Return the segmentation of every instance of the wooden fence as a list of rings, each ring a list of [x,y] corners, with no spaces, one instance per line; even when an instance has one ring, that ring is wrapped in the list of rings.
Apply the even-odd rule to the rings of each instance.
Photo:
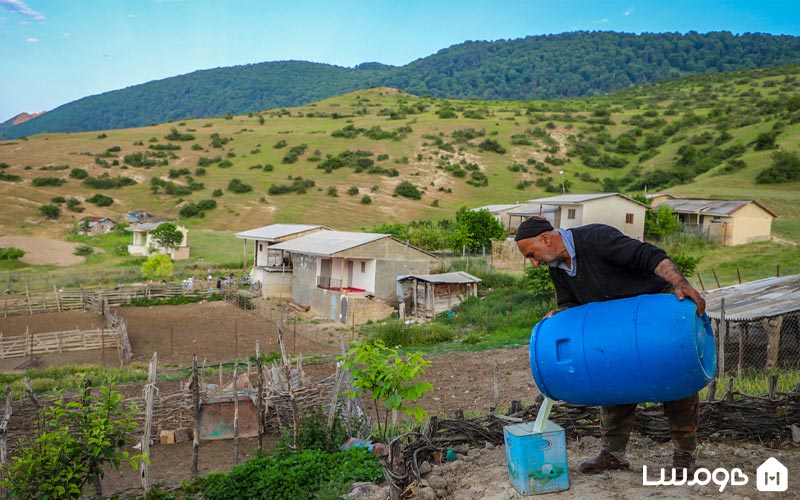
[[[101,314],[107,308],[128,304],[137,299],[147,299],[154,300],[171,298],[181,296],[209,296],[217,291],[204,282],[175,282],[169,283],[128,284],[111,287],[101,287],[69,289],[59,289],[55,287],[51,290],[30,291],[27,287],[25,293],[11,294],[4,295],[0,301],[2,306],[3,316],[19,315],[76,310],[91,310]]]
[[[5,336],[0,332],[0,359],[38,355],[43,354],[110,348],[118,349],[120,337],[118,329],[99,328],[90,330],[73,330],[32,334],[26,331],[25,335]]]

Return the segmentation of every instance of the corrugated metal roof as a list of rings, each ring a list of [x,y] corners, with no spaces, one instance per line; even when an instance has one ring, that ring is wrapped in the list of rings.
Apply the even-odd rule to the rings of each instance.
[[[528,200],[528,203],[557,204],[579,204],[599,199],[615,196],[617,196],[636,204],[647,206],[627,196],[617,193],[597,193],[595,194],[566,194],[557,196]]]
[[[508,212],[508,215],[513,216],[521,216],[528,217],[530,216],[548,213],[555,213],[561,208],[555,205],[549,205],[537,203],[526,203],[528,204],[521,205],[517,208]]]
[[[280,250],[311,255],[328,256],[332,256],[340,252],[391,236],[390,234],[331,231],[319,231],[279,243],[270,247],[271,249]]]
[[[475,211],[486,210],[492,213],[500,212],[522,206],[521,204],[498,204],[494,205],[489,205],[470,209],[470,211]]]
[[[270,242],[277,241],[291,235],[311,231],[317,229],[328,229],[324,226],[320,225],[288,224],[274,224],[237,233],[235,235],[237,238],[244,239],[266,241]]]
[[[783,277],[768,278],[751,282],[715,289],[704,293],[706,302],[706,311],[709,317],[716,319],[720,319],[721,302],[724,297],[725,303],[725,319],[744,321],[775,316],[800,311],[800,275],[792,275]]]
[[[128,231],[136,232],[143,231],[150,231],[154,229],[166,221],[160,221],[158,222],[151,222],[145,223],[133,224],[125,228]]]
[[[453,284],[478,283],[482,281],[482,280],[466,272],[449,272],[449,273],[415,275],[402,275],[397,277],[397,281],[401,281],[409,279],[416,279],[427,282],[443,284]]]
[[[699,199],[684,199],[674,198],[662,201],[659,206],[664,205],[672,208],[674,212],[683,213],[700,213],[710,215],[729,215],[751,202],[744,200],[721,200]]]

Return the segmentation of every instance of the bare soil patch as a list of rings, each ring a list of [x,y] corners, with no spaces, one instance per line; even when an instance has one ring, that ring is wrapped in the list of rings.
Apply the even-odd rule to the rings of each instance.
[[[83,263],[86,258],[72,254],[79,244],[50,238],[35,237],[27,236],[0,236],[0,247],[15,247],[24,250],[26,253],[21,260],[26,263],[33,265],[54,265],[62,267]]]

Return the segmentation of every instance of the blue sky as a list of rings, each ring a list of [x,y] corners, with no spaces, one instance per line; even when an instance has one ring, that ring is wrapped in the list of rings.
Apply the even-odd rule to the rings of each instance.
[[[0,0],[0,123],[22,112],[40,112],[84,97],[197,70],[279,60],[303,60],[351,67],[363,62],[375,61],[400,66],[466,40],[496,40],[580,30],[642,33],[726,31],[800,35],[800,3],[796,0],[514,0],[335,0],[319,1],[221,0]]]

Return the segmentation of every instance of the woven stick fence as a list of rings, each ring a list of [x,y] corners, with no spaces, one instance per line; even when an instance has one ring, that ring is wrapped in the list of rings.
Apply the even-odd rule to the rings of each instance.
[[[171,283],[126,284],[113,287],[104,287],[61,289],[31,291],[26,287],[25,293],[9,294],[0,298],[3,316],[22,315],[79,310],[90,310],[102,314],[105,308],[128,304],[137,299],[164,299],[182,296],[210,296],[218,291],[199,282],[190,284],[179,282]]]

